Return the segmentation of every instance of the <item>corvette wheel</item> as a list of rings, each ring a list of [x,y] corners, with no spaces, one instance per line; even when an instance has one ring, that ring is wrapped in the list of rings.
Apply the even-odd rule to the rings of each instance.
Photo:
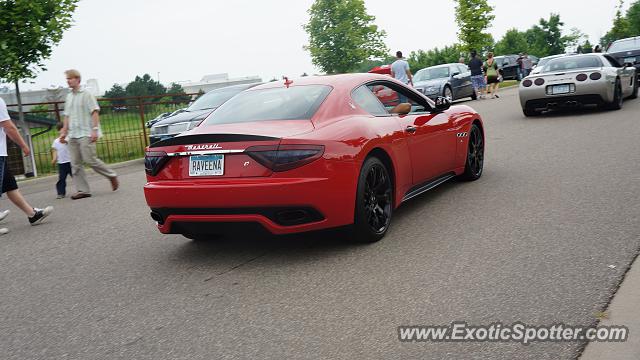
[[[354,229],[353,239],[358,242],[370,243],[378,241],[383,238],[389,227],[393,211],[393,190],[392,181],[386,167],[378,158],[370,157],[364,163],[359,177],[356,198]]]
[[[460,177],[462,180],[473,181],[481,177],[483,171],[484,155],[484,141],[482,133],[479,127],[475,124],[473,124],[469,133],[469,139],[466,163],[464,172]]]
[[[607,108],[611,110],[618,110],[622,108],[623,102],[623,98],[621,84],[619,79],[616,79],[614,90],[614,97],[612,102],[607,104]]]

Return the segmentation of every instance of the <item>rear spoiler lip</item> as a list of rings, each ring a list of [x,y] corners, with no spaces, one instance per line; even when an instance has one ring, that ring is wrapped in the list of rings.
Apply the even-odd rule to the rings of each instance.
[[[280,138],[266,136],[242,134],[198,134],[194,135],[178,136],[172,138],[156,142],[148,146],[150,149],[155,148],[170,146],[200,144],[220,143],[239,142],[273,141],[280,140]]]

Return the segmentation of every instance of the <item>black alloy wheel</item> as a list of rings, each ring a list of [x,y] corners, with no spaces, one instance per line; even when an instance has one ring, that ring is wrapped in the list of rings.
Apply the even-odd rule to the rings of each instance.
[[[356,201],[354,228],[354,240],[369,243],[379,241],[386,233],[390,224],[393,211],[393,187],[392,180],[386,167],[377,157],[370,157],[365,160],[359,177]]]
[[[469,181],[474,181],[481,177],[483,171],[484,157],[484,137],[478,125],[473,124],[469,133],[468,150],[464,173],[461,175],[461,179]]]
[[[613,110],[617,110],[621,109],[623,104],[623,100],[622,89],[620,79],[616,79],[614,87],[614,97],[612,102],[608,104],[607,103],[607,108]]]

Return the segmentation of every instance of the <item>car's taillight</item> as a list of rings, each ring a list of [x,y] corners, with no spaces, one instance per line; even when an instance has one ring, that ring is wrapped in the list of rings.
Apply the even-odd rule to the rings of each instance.
[[[535,79],[534,83],[535,85],[540,86],[544,84],[545,82],[546,81],[542,78],[538,78],[536,79]]]
[[[307,164],[321,157],[324,152],[324,146],[320,145],[275,145],[271,146],[254,146],[245,150],[245,153],[264,166],[276,172],[290,170]]]
[[[597,72],[593,72],[595,73],[591,73],[589,77],[592,80],[599,80],[601,77],[602,76],[601,73]]]
[[[525,87],[529,87],[533,84],[531,80],[527,79],[523,81],[522,84]]]
[[[154,176],[158,174],[158,173],[166,163],[170,159],[166,152],[162,151],[151,151],[147,150],[145,153],[145,158],[144,162],[145,166],[145,172],[150,175]]]
[[[576,76],[576,80],[581,82],[587,80],[588,76],[585,74],[581,73]]]

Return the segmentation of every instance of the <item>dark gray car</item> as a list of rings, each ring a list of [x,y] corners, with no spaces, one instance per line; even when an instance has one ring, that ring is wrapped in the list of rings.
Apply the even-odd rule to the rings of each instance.
[[[150,129],[150,144],[173,137],[183,132],[191,129],[197,126],[212,112],[225,102],[237,94],[252,87],[259,85],[261,83],[254,83],[250,84],[236,85],[213,90],[204,94],[197,99],[188,107],[175,112],[152,125]]]
[[[413,84],[416,89],[432,99],[441,96],[448,97],[453,101],[461,98],[470,97],[475,100],[476,94],[473,88],[471,80],[471,73],[466,65],[458,63],[439,65],[422,69],[416,72],[413,78]]]

